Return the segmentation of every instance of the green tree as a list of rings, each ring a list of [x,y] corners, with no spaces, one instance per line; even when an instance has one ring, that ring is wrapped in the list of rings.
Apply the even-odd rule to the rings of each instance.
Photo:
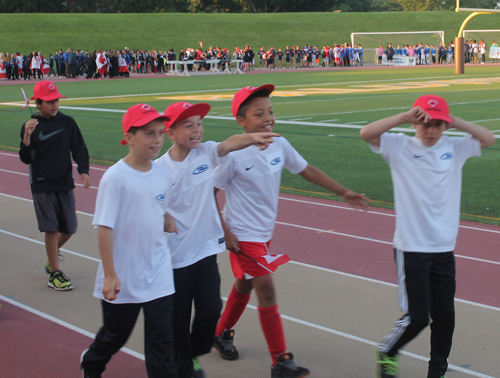
[[[371,11],[381,12],[392,11],[403,11],[403,6],[396,0],[373,0],[371,6]]]

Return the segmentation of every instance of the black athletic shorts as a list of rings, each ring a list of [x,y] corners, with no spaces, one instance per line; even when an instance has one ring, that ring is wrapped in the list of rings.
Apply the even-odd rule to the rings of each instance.
[[[65,190],[67,191],[51,192],[41,192],[33,193],[33,201],[39,230],[42,232],[58,232],[70,235],[75,234],[77,229],[77,221],[75,203],[75,198],[73,190]]]

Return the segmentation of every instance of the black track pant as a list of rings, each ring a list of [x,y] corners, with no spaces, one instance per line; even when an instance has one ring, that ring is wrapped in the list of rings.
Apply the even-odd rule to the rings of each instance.
[[[208,353],[211,349],[222,307],[220,296],[220,279],[217,262],[217,255],[212,255],[184,268],[174,269],[174,280],[176,289],[174,311],[174,323],[175,349],[180,378],[193,378],[193,358]],[[191,325],[191,315],[193,300],[195,313]]]
[[[173,347],[173,340],[172,319],[174,303],[173,294],[146,303],[130,304],[112,304],[102,300],[103,320],[104,324],[99,331],[89,349],[83,357],[81,366],[92,375],[100,375],[111,358],[125,343],[129,337],[142,307],[144,315],[145,359],[148,378],[178,378],[175,362],[175,355]]]
[[[431,348],[428,374],[428,378],[444,377],[448,364],[447,360],[450,353],[455,323],[454,297],[456,288],[455,273],[455,261],[453,252],[435,253],[406,252],[395,250],[395,255],[399,285],[399,307],[405,314],[396,324],[391,333],[387,335],[379,347],[381,351],[392,357],[397,354],[399,349],[416,337],[429,323],[429,315],[432,321],[430,325],[431,331]]]

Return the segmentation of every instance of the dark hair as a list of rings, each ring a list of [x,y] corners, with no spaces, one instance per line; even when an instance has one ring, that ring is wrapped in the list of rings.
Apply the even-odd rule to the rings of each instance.
[[[254,99],[259,98],[269,97],[271,93],[270,91],[263,89],[250,95],[240,106],[236,115],[241,117],[246,118],[246,114],[249,108],[251,103]]]

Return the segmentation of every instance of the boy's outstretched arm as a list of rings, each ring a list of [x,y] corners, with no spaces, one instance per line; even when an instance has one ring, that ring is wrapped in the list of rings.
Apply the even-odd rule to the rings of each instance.
[[[218,147],[218,151],[219,157],[225,156],[230,152],[243,149],[252,145],[257,145],[262,150],[266,149],[269,144],[273,142],[272,137],[280,137],[280,135],[275,133],[267,132],[259,132],[257,133],[253,133],[234,135],[230,137],[223,142],[219,143]]]
[[[360,136],[367,142],[378,147],[380,146],[380,136],[384,133],[395,127],[408,123],[413,124],[422,123],[426,123],[431,120],[430,116],[418,106],[406,112],[402,113],[370,123],[361,129]]]
[[[319,169],[309,164],[302,172],[298,173],[306,180],[324,188],[344,198],[349,204],[357,209],[366,210],[369,208],[368,204],[372,201],[364,196],[366,195],[354,192],[346,188],[332,179]]]
[[[113,229],[105,226],[98,226],[98,242],[99,250],[104,272],[105,280],[102,291],[105,299],[111,301],[115,300],[121,289],[121,282],[117,275],[114,265],[113,254]]]
[[[469,122],[457,117],[450,114],[450,116],[453,121],[450,125],[449,123],[447,129],[454,128],[466,132],[470,134],[481,143],[481,148],[489,147],[495,143],[496,139],[493,133],[489,130],[483,127],[473,123]]]

